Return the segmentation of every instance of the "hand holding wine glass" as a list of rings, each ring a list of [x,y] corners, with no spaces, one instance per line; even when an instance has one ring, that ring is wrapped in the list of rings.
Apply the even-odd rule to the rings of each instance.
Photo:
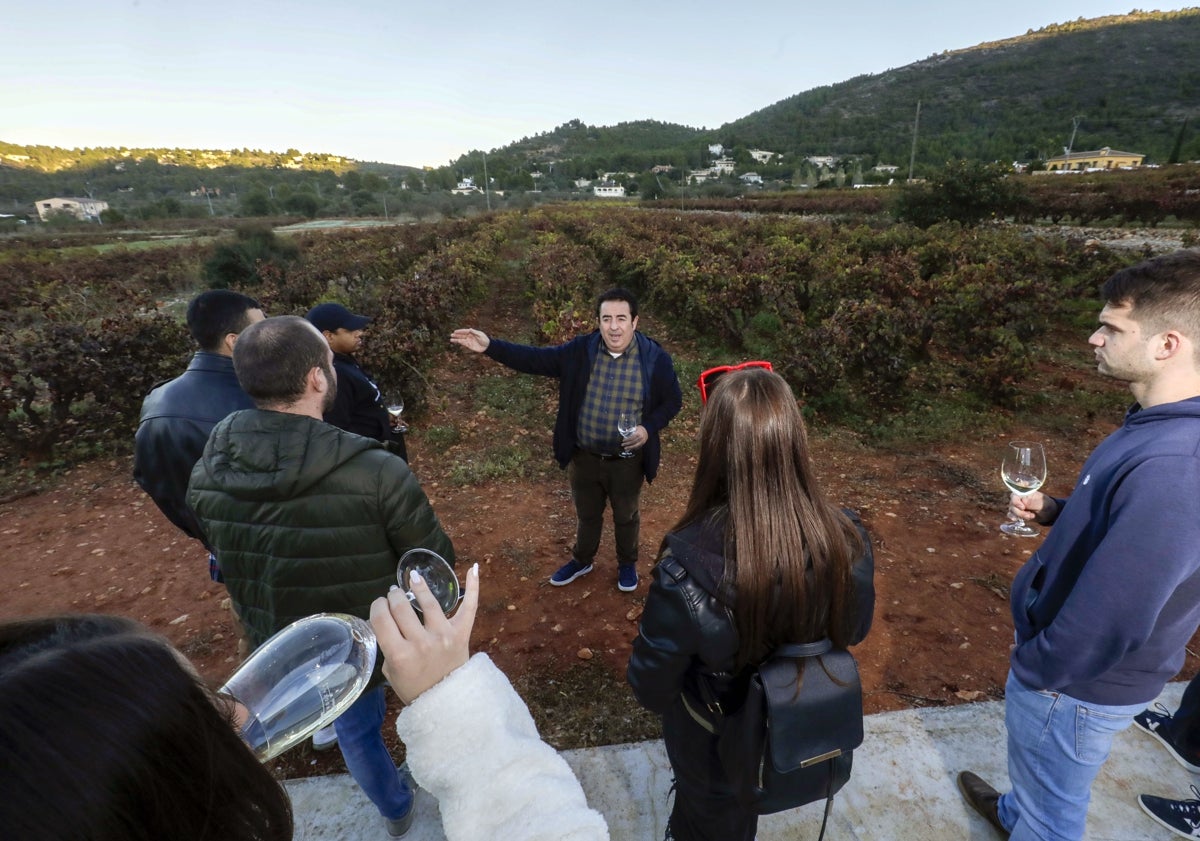
[[[404,703],[409,703],[426,690],[439,682],[469,659],[469,640],[477,609],[479,570],[476,563],[468,572],[466,578],[466,593],[460,610],[451,619],[439,614],[435,596],[420,576],[412,580],[414,598],[401,598],[399,589],[393,590],[386,599],[380,597],[371,605],[371,624],[378,638],[379,648],[384,657],[383,671],[393,689]],[[414,615],[414,608],[423,612]]]
[[[621,412],[618,418],[618,431],[622,438],[626,439],[634,433],[638,426],[638,418],[636,413],[632,412]],[[623,449],[619,454],[621,458],[629,458],[634,457],[635,453],[627,449]]]
[[[391,419],[393,429],[397,432],[403,433],[408,431],[407,425],[403,423],[401,417],[404,410],[404,401],[402,397],[397,396],[386,406]]]
[[[1021,496],[1027,496],[1037,491],[1045,481],[1047,471],[1044,451],[1041,443],[1021,441],[1012,441],[1007,444],[1002,461],[1001,476],[1004,483],[1012,493]],[[1016,517],[1000,526],[1001,531],[1009,535],[1028,537],[1038,536],[1040,532],[1020,519]]]
[[[414,592],[412,575],[416,573],[417,579],[423,582],[425,588],[429,591],[445,615],[452,614],[463,597],[459,581],[452,567],[442,556],[431,550],[417,547],[406,551],[399,560],[397,567],[397,582],[406,597],[418,613],[423,613],[423,609]]]

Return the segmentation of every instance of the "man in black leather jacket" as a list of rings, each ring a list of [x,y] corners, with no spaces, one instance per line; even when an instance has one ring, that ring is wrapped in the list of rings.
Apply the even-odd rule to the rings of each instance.
[[[214,426],[232,412],[255,405],[238,384],[232,362],[232,349],[239,333],[265,316],[259,303],[248,296],[227,290],[211,290],[194,297],[187,309],[188,328],[199,347],[186,370],[178,378],[156,385],[145,397],[135,438],[134,477],[168,519],[188,535],[203,542],[210,553],[210,575],[215,582],[222,580],[209,544],[185,498],[189,479]]]

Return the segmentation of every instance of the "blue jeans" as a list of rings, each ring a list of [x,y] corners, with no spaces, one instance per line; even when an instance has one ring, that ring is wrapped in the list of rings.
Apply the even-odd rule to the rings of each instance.
[[[1087,703],[1058,692],[1029,689],[1010,672],[1006,686],[1005,710],[1009,774],[1013,789],[999,798],[998,813],[1001,823],[1011,831],[1011,841],[1078,841],[1084,834],[1091,784],[1108,756],[1115,735],[1129,726],[1145,705],[1110,706]]]
[[[407,778],[400,775],[384,742],[381,730],[386,710],[385,689],[382,685],[366,692],[334,721],[339,747],[351,776],[386,819],[396,819],[405,816],[412,806],[414,795]]]

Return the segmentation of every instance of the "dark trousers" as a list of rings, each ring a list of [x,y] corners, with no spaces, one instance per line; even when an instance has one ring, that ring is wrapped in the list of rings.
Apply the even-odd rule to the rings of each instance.
[[[644,476],[642,464],[643,456],[639,451],[631,458],[605,458],[577,449],[569,468],[570,487],[577,516],[577,531],[575,545],[572,551],[574,559],[582,564],[592,564],[600,543],[605,505],[611,503],[618,563],[624,565],[637,563],[640,528],[639,503]]]
[[[1185,689],[1178,709],[1173,715],[1170,729],[1173,742],[1181,753],[1191,762],[1200,764],[1200,673],[1190,681]]]
[[[726,779],[716,751],[716,738],[694,721],[684,708],[680,700],[663,717],[664,742],[675,780],[675,798],[669,821],[670,837],[676,841],[754,841],[759,817],[739,805]]]

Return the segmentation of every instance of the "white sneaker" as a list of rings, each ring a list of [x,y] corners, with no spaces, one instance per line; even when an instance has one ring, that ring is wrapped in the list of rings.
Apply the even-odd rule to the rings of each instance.
[[[317,751],[323,751],[328,750],[337,745],[337,736],[333,725],[332,724],[315,732],[312,737],[313,749]]]

